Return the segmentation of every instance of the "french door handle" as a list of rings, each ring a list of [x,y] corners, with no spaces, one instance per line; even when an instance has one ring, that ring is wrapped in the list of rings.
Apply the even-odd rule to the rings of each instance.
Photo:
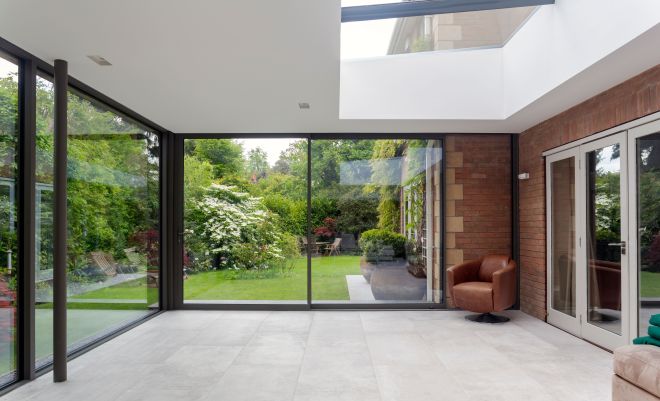
[[[621,241],[623,242],[613,243],[609,243],[608,246],[617,246],[621,248],[621,254],[624,255],[626,254],[626,241]]]

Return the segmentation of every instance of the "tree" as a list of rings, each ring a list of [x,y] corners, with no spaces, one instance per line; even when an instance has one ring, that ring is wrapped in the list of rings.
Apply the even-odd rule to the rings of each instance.
[[[249,176],[252,181],[255,182],[264,177],[269,170],[269,166],[267,158],[267,153],[262,149],[258,147],[249,151],[246,165],[246,169]]]
[[[241,144],[229,139],[195,139],[186,141],[184,153],[194,155],[201,160],[206,160],[213,166],[214,178],[221,178],[230,175],[239,175],[243,174],[245,161],[243,157],[243,148]]]

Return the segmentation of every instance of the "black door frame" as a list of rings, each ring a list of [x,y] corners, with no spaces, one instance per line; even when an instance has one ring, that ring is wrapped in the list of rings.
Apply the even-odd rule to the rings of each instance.
[[[445,167],[444,146],[446,134],[424,133],[312,133],[308,134],[294,133],[238,133],[212,134],[176,133],[174,141],[174,163],[172,195],[173,199],[173,215],[176,238],[172,245],[174,251],[172,255],[170,272],[171,286],[169,290],[173,295],[172,309],[191,310],[285,310],[289,311],[334,309],[335,310],[390,310],[413,309],[417,310],[436,309],[446,309],[445,272],[444,219],[441,219],[441,239],[440,262],[441,278],[443,289],[440,303],[409,302],[355,303],[324,302],[316,303],[312,301],[311,277],[311,253],[307,251],[307,300],[300,302],[270,302],[266,300],[258,303],[228,302],[184,302],[183,283],[183,185],[183,158],[184,140],[189,139],[248,139],[299,138],[308,140],[307,167],[307,236],[311,236],[311,172],[312,162],[311,145],[314,140],[353,139],[424,139],[441,141],[442,162],[441,169],[441,189],[445,186],[444,175]],[[444,216],[445,198],[445,190],[441,194],[441,212]]]

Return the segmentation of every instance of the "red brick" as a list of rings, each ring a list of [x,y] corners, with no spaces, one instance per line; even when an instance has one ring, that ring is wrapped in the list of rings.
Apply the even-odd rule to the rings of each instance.
[[[542,155],[543,151],[568,143],[660,110],[660,65],[635,77],[561,113],[523,132],[519,138],[519,171],[529,172],[530,180],[520,182],[519,189],[520,231],[521,310],[540,319],[546,319],[545,205],[545,163]]]

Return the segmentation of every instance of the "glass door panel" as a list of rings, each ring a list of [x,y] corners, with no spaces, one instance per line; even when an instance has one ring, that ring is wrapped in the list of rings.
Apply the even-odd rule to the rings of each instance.
[[[309,248],[311,259],[312,303],[403,303],[442,302],[440,257],[441,241],[441,142],[437,140],[393,139],[366,140],[325,139],[312,141],[311,152],[312,209],[312,238]]]
[[[622,309],[621,280],[622,255],[625,255],[625,245],[621,230],[621,170],[620,145],[617,143],[586,152],[586,191],[587,211],[586,216],[587,278],[588,322],[616,334],[621,334],[621,313]]]
[[[580,335],[579,308],[580,308],[578,292],[580,276],[577,272],[578,224],[578,204],[577,199],[578,165],[579,153],[578,149],[570,149],[546,158],[547,219],[547,263],[549,267],[548,274],[548,322],[576,335]]]
[[[629,136],[629,148],[634,152],[629,163],[631,172],[635,178],[630,184],[630,194],[635,198],[630,201],[631,208],[630,217],[631,224],[630,232],[637,234],[630,237],[634,244],[630,253],[631,278],[632,306],[632,316],[635,320],[631,326],[632,336],[646,336],[651,315],[660,313],[660,157],[660,121],[655,121],[631,130]]]
[[[575,157],[571,157],[551,163],[551,228],[552,292],[551,296],[553,309],[572,317],[576,317],[576,269],[575,246],[576,238],[575,215]]]
[[[584,307],[580,309],[582,326],[581,331],[584,338],[609,349],[613,349],[628,342],[630,315],[629,311],[628,247],[627,152],[626,133],[622,132],[590,143],[580,147],[582,169],[581,176],[582,183],[581,187],[583,224],[581,231],[582,244],[578,261],[580,265],[578,269],[584,277],[584,291],[578,287],[578,292],[583,291]]]
[[[17,178],[18,122],[19,115],[18,106],[19,81],[18,76],[19,66],[0,55],[0,138],[0,387],[14,381],[16,377],[17,346],[16,342],[17,302],[17,268],[19,268],[19,257],[17,235]]]
[[[293,138],[230,138],[226,139],[186,139],[184,143],[184,302],[244,303],[267,302],[307,302],[307,259],[304,254],[307,222],[307,139]]]

